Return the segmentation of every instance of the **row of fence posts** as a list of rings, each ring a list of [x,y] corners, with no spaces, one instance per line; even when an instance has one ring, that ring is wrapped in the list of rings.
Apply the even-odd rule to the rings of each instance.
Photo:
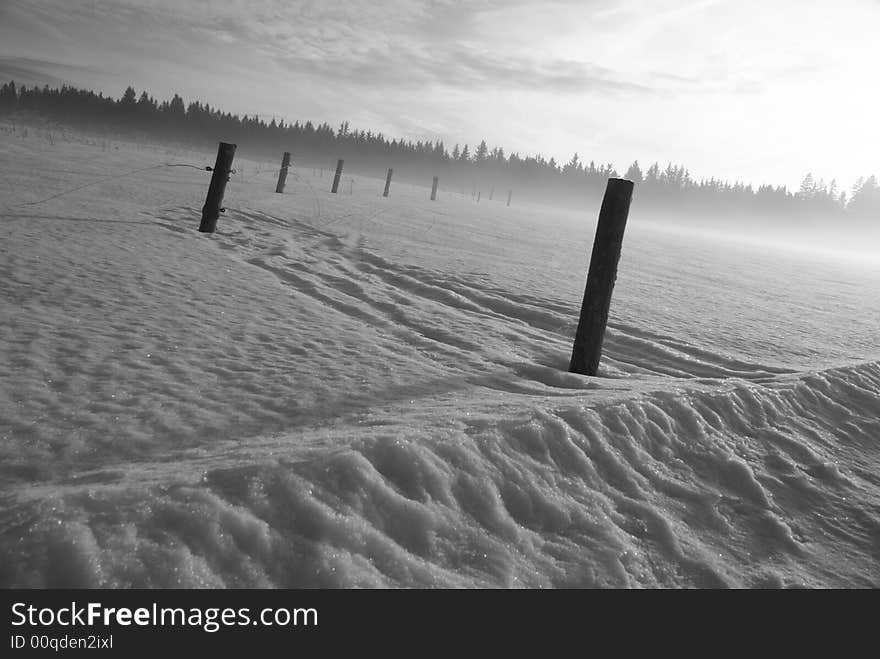
[[[214,231],[220,213],[226,211],[221,206],[227,182],[232,171],[232,164],[236,148],[236,144],[220,143],[207,198],[203,210],[200,231],[210,233]],[[276,193],[283,193],[285,187],[291,160],[291,152],[284,152],[276,186]],[[337,193],[343,169],[344,159],[338,159],[331,190],[332,193]],[[388,197],[393,173],[393,169],[389,167],[383,192],[383,197]],[[435,201],[440,177],[434,176],[432,181],[431,200]],[[506,205],[510,206],[513,190],[509,190]],[[481,191],[477,194],[477,202],[480,203]],[[494,187],[490,192],[490,201],[494,193]],[[352,178],[350,193],[353,193],[353,180]]]
[[[589,264],[587,279],[569,365],[570,372],[593,376],[597,375],[610,307],[634,185],[632,181],[616,178],[609,178],[600,211]],[[236,144],[220,143],[199,228],[200,232],[211,233],[215,231],[220,212],[225,212],[222,203],[236,149]],[[290,152],[284,152],[275,193],[283,193],[290,164]],[[337,193],[344,161],[338,159],[331,192]],[[389,167],[382,197],[388,197],[393,170]],[[439,177],[434,175],[430,200],[435,201]],[[512,190],[508,192],[507,206],[510,206]],[[494,193],[494,187],[490,192],[490,201]],[[478,203],[481,192],[477,192]]]

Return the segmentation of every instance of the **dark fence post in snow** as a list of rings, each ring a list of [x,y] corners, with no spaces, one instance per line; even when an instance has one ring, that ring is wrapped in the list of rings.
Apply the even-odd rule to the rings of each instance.
[[[383,195],[383,197],[388,197],[393,170],[392,168],[389,168],[387,174]]]
[[[509,190],[507,200],[507,207],[509,207],[511,202],[512,192],[512,190]]]
[[[276,188],[276,193],[283,193],[286,181],[291,156],[290,152],[284,152],[280,171]]]
[[[337,193],[338,187],[340,180],[343,167],[343,159],[339,159],[337,163],[336,169],[332,186],[331,193]]]
[[[432,190],[431,195],[431,199],[433,202],[436,198],[436,194],[438,185],[438,180],[439,180],[437,176],[434,176],[433,179]]]
[[[220,142],[206,200],[202,211],[202,215],[199,232],[214,233],[220,212],[226,210],[221,207],[226,185],[230,174],[236,148],[235,144]]]
[[[477,196],[477,203],[479,203],[481,198],[481,191],[478,191]]]
[[[597,374],[610,306],[634,184],[630,180],[609,178],[600,212],[592,250],[585,290],[569,368],[570,372],[593,376]]]

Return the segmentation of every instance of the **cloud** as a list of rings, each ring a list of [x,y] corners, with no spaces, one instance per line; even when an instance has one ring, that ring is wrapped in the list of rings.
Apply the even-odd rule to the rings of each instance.
[[[464,48],[427,55],[414,50],[407,52],[391,52],[379,48],[360,53],[281,54],[276,59],[286,70],[345,81],[367,87],[379,86],[410,90],[434,86],[471,90],[516,89],[532,92],[546,92],[558,94],[651,92],[649,87],[616,78],[612,71],[587,63],[559,59],[542,61],[519,57],[504,57],[495,53],[479,52]]]
[[[127,58],[138,69],[149,58],[164,62],[175,57],[192,59],[194,53],[216,48],[218,61],[264,67],[277,65],[281,74],[341,82],[362,87],[378,86],[407,92],[424,86],[470,90],[517,89],[558,94],[612,94],[649,92],[649,87],[623,77],[587,59],[560,56],[549,49],[535,49],[534,44],[547,40],[546,29],[572,29],[565,18],[609,7],[608,3],[568,0],[473,0],[467,3],[459,0],[345,0],[251,1],[162,0],[10,0],[23,19],[47,31],[52,29],[83,47],[79,34],[95,38],[95,50],[103,49],[119,63]],[[533,39],[527,40],[529,16],[545,23],[532,31]]]
[[[73,84],[79,75],[85,72],[94,72],[83,67],[61,63],[54,61],[12,56],[0,56],[0,81],[14,80],[17,84],[30,86],[35,85],[41,86],[46,85],[57,87]]]
[[[235,41],[239,48],[251,49],[281,65],[284,73],[302,74],[364,86],[380,86],[406,90],[428,85],[466,89],[509,89],[566,94],[648,92],[650,88],[616,75],[612,70],[587,61],[521,50],[522,43],[506,34],[503,20],[524,9],[543,16],[592,4],[567,0],[539,3],[532,1],[433,2],[395,1],[380,3],[353,0],[330,3],[301,2],[282,5],[266,4],[253,13],[218,13],[209,20],[194,26],[196,30]],[[535,32],[533,41],[545,39],[546,35]],[[485,28],[490,17],[497,28]]]

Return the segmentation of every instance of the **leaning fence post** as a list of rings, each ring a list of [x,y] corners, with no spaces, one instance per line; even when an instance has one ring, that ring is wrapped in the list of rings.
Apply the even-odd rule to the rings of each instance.
[[[235,144],[220,142],[219,147],[205,203],[202,210],[202,215],[199,232],[214,233],[220,212],[226,209],[221,208],[226,185],[228,181],[236,148]]]
[[[433,179],[432,190],[431,195],[431,199],[433,202],[436,198],[436,194],[438,185],[438,180],[439,180],[437,176],[434,176]]]
[[[511,202],[512,192],[512,190],[509,190],[507,198],[507,207],[509,207]]]
[[[333,193],[337,193],[338,187],[340,180],[343,167],[343,159],[339,159],[337,163],[336,169],[332,186],[331,191]]]
[[[290,152],[284,152],[280,171],[276,188],[276,193],[283,193],[286,181],[291,156]]]
[[[597,374],[610,305],[634,184],[630,180],[609,178],[599,215],[584,294],[569,368],[570,372],[593,376]]]
[[[387,175],[383,195],[383,197],[388,197],[393,170],[392,168],[388,168]]]
[[[479,203],[481,198],[481,191],[478,191],[477,196],[477,203]]]

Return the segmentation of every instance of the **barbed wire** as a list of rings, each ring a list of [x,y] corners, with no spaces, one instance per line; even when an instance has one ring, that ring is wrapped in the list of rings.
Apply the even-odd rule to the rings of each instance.
[[[187,163],[163,163],[133,170],[119,174],[101,177],[101,178],[70,189],[65,190],[36,201],[27,202],[23,202],[6,206],[5,210],[38,205],[75,192],[107,182],[124,178],[155,169],[181,167],[196,169],[202,171],[213,171],[213,167],[209,166],[200,166]],[[236,170],[231,170],[232,174]]]
[[[313,197],[316,209],[316,215],[315,220],[320,220],[322,215],[322,211],[319,197],[313,185],[308,180],[303,178],[294,170],[290,172],[296,181],[303,183],[308,187]]]
[[[280,173],[283,169],[289,169],[293,166],[289,166],[287,167],[282,167],[270,169],[259,169],[251,175],[246,177],[244,174],[244,170],[242,167],[242,171],[238,173],[239,178],[244,182],[251,180],[256,177],[267,173],[276,174]]]
[[[15,209],[34,206],[92,187],[108,182],[127,178],[137,174],[153,170],[169,168],[188,168],[210,172],[215,169],[211,166],[204,166],[187,163],[161,163],[112,175],[104,176],[75,187],[64,190],[35,201],[23,202],[6,206],[3,210],[7,211]],[[295,171],[293,162],[286,166],[258,169],[253,175],[245,178],[243,168],[240,172],[235,169],[230,169],[230,174],[237,175],[243,183],[263,174],[271,174],[276,175],[285,170],[297,182],[305,185],[312,195],[315,206],[315,215],[314,220],[321,220],[323,212],[319,194],[308,178],[301,176]],[[334,225],[355,215],[359,211],[353,211],[341,215],[329,221],[326,226]],[[364,224],[375,221],[377,216],[387,211],[383,209],[361,219],[361,230]],[[351,184],[355,183],[352,177]]]

